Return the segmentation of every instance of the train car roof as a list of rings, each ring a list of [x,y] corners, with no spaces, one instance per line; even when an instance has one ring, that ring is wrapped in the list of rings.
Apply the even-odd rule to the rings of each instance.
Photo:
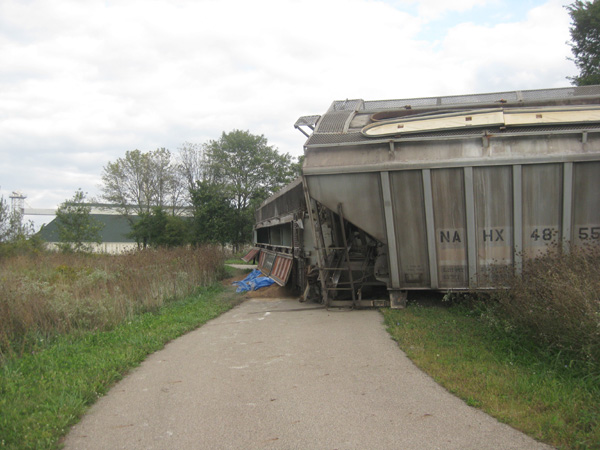
[[[304,148],[369,144],[391,139],[433,139],[485,133],[509,133],[517,127],[520,131],[542,132],[554,130],[600,129],[600,85],[534,90],[512,91],[479,94],[367,101],[360,99],[335,100],[324,114],[300,117],[294,126],[308,136]],[[474,113],[479,121],[474,120]]]

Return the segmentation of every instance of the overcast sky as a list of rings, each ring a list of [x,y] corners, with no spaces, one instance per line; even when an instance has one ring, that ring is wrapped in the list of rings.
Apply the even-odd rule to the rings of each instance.
[[[148,151],[164,146],[175,153],[184,142],[203,143],[235,128],[263,135],[281,152],[299,156],[306,138],[292,126],[299,116],[324,113],[334,99],[358,98],[372,100],[561,87],[571,85],[565,77],[577,74],[568,45],[570,18],[564,7],[569,1],[543,0],[272,0],[0,0],[0,191],[6,200],[11,191],[23,191],[29,207],[52,208],[72,196],[78,187],[97,197],[103,167],[133,149]]]

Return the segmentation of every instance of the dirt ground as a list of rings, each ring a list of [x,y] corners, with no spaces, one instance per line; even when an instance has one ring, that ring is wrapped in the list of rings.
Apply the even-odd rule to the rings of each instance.
[[[238,294],[244,298],[258,298],[273,299],[277,298],[286,299],[300,299],[301,295],[293,292],[286,287],[280,286],[276,284],[254,291],[250,291]],[[444,293],[432,291],[410,291],[408,295],[408,302],[427,307],[447,307],[451,304],[442,300]],[[221,285],[231,287],[233,282],[243,280],[249,273],[243,272],[236,276],[223,280]]]

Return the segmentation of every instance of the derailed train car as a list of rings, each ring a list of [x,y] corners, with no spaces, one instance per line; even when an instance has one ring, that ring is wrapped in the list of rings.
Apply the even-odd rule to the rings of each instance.
[[[302,291],[304,299],[317,297],[327,305],[379,305],[404,306],[407,290],[460,290],[498,287],[497,268],[512,266],[519,270],[525,258],[533,257],[552,245],[563,246],[600,242],[600,86],[566,88],[457,96],[378,101],[348,100],[334,102],[323,116],[300,117],[295,126],[307,136],[303,177],[263,203],[256,213],[255,242],[263,272]]]
[[[274,279],[280,285],[288,284],[297,291],[302,289],[306,282],[305,272],[307,267],[307,258],[311,253],[304,248],[314,248],[314,243],[310,238],[310,233],[303,228],[306,214],[306,206],[301,178],[297,180],[285,187],[265,201],[257,210],[255,214],[254,238],[255,248],[244,258],[248,261],[253,258],[258,260],[258,266],[262,272]]]

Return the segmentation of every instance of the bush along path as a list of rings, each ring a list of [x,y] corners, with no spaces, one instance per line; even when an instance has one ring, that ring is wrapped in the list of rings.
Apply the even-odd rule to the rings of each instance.
[[[21,357],[6,358],[0,367],[0,449],[56,449],[59,441],[78,420],[90,405],[131,369],[144,360],[147,355],[160,349],[169,341],[198,327],[234,306],[241,298],[220,286],[212,286],[184,299],[167,304],[154,313],[144,313],[107,331],[83,332],[60,336],[48,344],[41,343],[36,350]]]

